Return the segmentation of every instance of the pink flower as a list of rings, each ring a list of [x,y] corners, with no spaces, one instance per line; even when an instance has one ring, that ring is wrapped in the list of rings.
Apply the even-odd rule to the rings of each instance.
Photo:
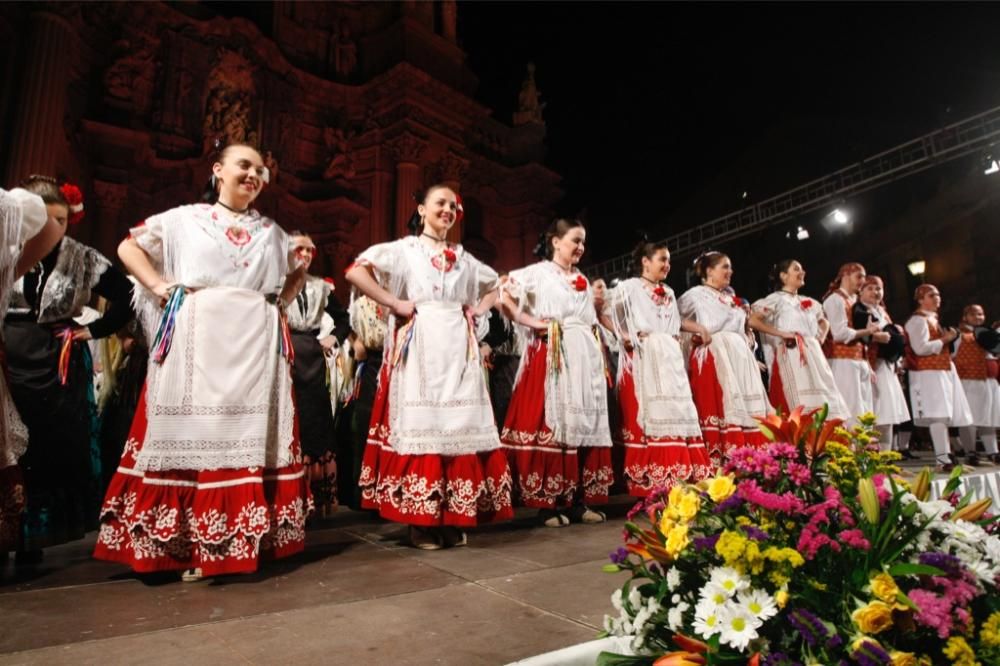
[[[908,597],[920,609],[914,618],[917,623],[937,631],[939,638],[944,639],[949,636],[951,628],[951,605],[944,599],[927,590],[917,589],[909,592]]]
[[[750,503],[771,511],[789,514],[799,513],[805,508],[803,501],[790,492],[780,494],[769,493],[761,489],[753,479],[740,482],[738,489],[740,496]]]
[[[802,486],[810,482],[812,478],[811,471],[808,466],[795,462],[790,462],[787,466],[786,472],[791,481],[797,486]]]
[[[837,535],[841,542],[850,547],[860,550],[866,551],[870,549],[870,544],[861,531],[857,529],[843,530]]]

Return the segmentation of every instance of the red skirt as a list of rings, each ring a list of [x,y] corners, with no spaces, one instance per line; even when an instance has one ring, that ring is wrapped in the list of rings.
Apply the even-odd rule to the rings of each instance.
[[[203,470],[142,471],[134,468],[136,455],[141,449],[146,433],[146,396],[144,387],[119,467],[112,479],[101,510],[99,535],[94,554],[95,558],[125,564],[138,572],[178,570],[200,567],[206,576],[254,572],[261,558],[280,558],[302,551],[304,547],[306,517],[313,507],[301,462],[276,469],[258,468]],[[293,446],[298,450],[298,428],[295,424]]]
[[[704,441],[700,438],[670,437],[647,437],[638,421],[639,404],[636,396],[634,379],[630,369],[625,368],[618,386],[618,392],[622,418],[622,437],[625,447],[624,473],[629,494],[638,497],[646,497],[655,489],[668,489],[678,482],[697,481],[707,477],[713,470],[707,454]]]
[[[776,411],[780,411],[783,415],[788,415],[790,412],[784,392],[783,384],[777,359],[772,363],[772,369],[769,378],[769,388],[768,397],[771,404]]]
[[[375,399],[359,481],[362,508],[377,509],[381,517],[395,522],[427,527],[448,526],[467,527],[514,518],[511,500],[511,475],[503,451],[499,449],[454,456],[431,454],[400,454],[393,451],[389,441],[389,388],[392,377],[391,363],[384,363]]]
[[[572,447],[553,441],[552,432],[545,422],[545,378],[547,371],[547,344],[537,339],[525,352],[527,357],[520,380],[514,388],[501,436],[515,480],[515,499],[525,506],[546,509],[570,505],[581,498],[585,504],[606,504],[613,479],[610,441],[606,447]]]
[[[689,367],[692,395],[699,417],[701,428],[710,459],[715,466],[720,467],[727,462],[729,452],[739,447],[748,446],[760,447],[768,442],[758,427],[745,427],[727,422],[725,413],[722,388],[718,380],[714,357],[710,350],[706,350],[704,361],[699,369],[699,362],[694,356],[696,349],[692,349]]]

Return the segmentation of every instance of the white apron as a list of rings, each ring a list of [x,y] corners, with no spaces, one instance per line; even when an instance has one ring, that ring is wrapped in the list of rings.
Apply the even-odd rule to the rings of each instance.
[[[704,355],[711,352],[715,363],[718,380],[722,390],[725,419],[728,424],[738,425],[745,428],[757,428],[759,424],[753,417],[765,417],[768,413],[773,411],[765,393],[756,359],[747,344],[746,338],[741,334],[729,331],[720,331],[712,334],[711,341],[707,346],[703,345],[695,353],[695,360],[701,364],[704,360]]]
[[[694,405],[680,345],[673,336],[663,333],[652,333],[641,340],[632,358],[636,397],[639,406],[638,421],[645,434],[650,438],[675,437],[701,438],[701,433],[697,411]]]
[[[461,304],[436,301],[417,303],[411,335],[405,328],[399,330],[396,345],[406,347],[394,351],[400,358],[392,374],[389,398],[390,446],[397,453],[407,455],[432,454],[454,456],[498,449],[500,445],[476,340],[472,337]]]
[[[796,347],[791,349],[780,343],[773,346],[774,353],[786,401],[791,410],[800,404],[807,411],[820,408],[825,404],[829,405],[829,417],[847,420],[852,416],[838,389],[833,375],[817,339],[811,336],[798,336]]]
[[[561,322],[562,358],[561,368],[551,368],[552,354],[549,354],[545,387],[545,422],[553,432],[553,440],[568,447],[611,447],[611,437],[608,423],[606,379],[603,352],[591,325],[576,317],[567,317]]]

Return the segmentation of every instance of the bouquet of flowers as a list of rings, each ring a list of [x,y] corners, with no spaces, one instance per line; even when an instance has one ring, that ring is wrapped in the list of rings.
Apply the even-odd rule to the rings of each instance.
[[[786,416],[770,416],[760,426],[772,442],[767,447],[737,449],[719,475],[693,485],[680,485],[648,498],[631,511],[622,546],[612,555],[606,572],[629,572],[629,579],[611,598],[619,617],[605,617],[605,634],[631,638],[632,655],[600,654],[599,666],[750,664],[755,666],[834,665],[1000,664],[1000,548],[996,519],[987,513],[990,501],[958,496],[960,469],[951,475],[942,499],[930,500],[930,471],[926,469],[909,482],[899,476],[896,452],[879,452],[871,414],[862,415],[860,425],[848,431],[821,410],[805,414],[799,409]]]

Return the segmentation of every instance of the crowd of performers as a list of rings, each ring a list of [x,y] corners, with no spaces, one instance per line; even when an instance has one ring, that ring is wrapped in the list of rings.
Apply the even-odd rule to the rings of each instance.
[[[4,312],[0,411],[0,552],[14,552],[17,564],[38,562],[44,549],[99,529],[95,556],[145,572],[183,571],[186,579],[256,570],[261,559],[301,552],[309,515],[327,515],[342,504],[406,525],[410,544],[428,550],[465,545],[467,528],[512,518],[514,506],[535,507],[539,524],[555,528],[604,522],[603,506],[614,488],[637,497],[713,474],[735,447],[764,443],[756,420],[779,409],[828,407],[830,415],[847,421],[874,412],[883,446],[908,454],[909,423],[928,427],[940,470],[954,466],[948,428],[959,428],[967,462],[975,464],[977,434],[989,461],[999,464],[996,435],[1000,414],[995,332],[978,304],[965,308],[960,330],[939,323],[940,293],[927,283],[915,292],[916,309],[902,327],[893,323],[883,304],[883,282],[855,262],[842,267],[822,301],[801,294],[807,271],[794,259],[773,266],[773,292],[750,305],[731,290],[734,266],[724,252],[706,251],[693,264],[700,283],[678,297],[665,282],[672,266],[666,244],[642,240],[634,250],[634,275],[610,287],[579,272],[587,231],[578,220],[553,221],[539,241],[538,262],[501,276],[446,237],[463,212],[458,194],[446,185],[431,185],[415,209],[408,236],[365,249],[346,271],[353,298],[338,300],[332,282],[307,273],[317,251],[307,233],[287,232],[252,207],[269,178],[260,154],[248,145],[231,145],[218,155],[202,202],[155,214],[133,228],[117,250],[127,275],[97,251],[64,235],[83,215],[80,190],[37,175],[0,197],[0,312]]]

